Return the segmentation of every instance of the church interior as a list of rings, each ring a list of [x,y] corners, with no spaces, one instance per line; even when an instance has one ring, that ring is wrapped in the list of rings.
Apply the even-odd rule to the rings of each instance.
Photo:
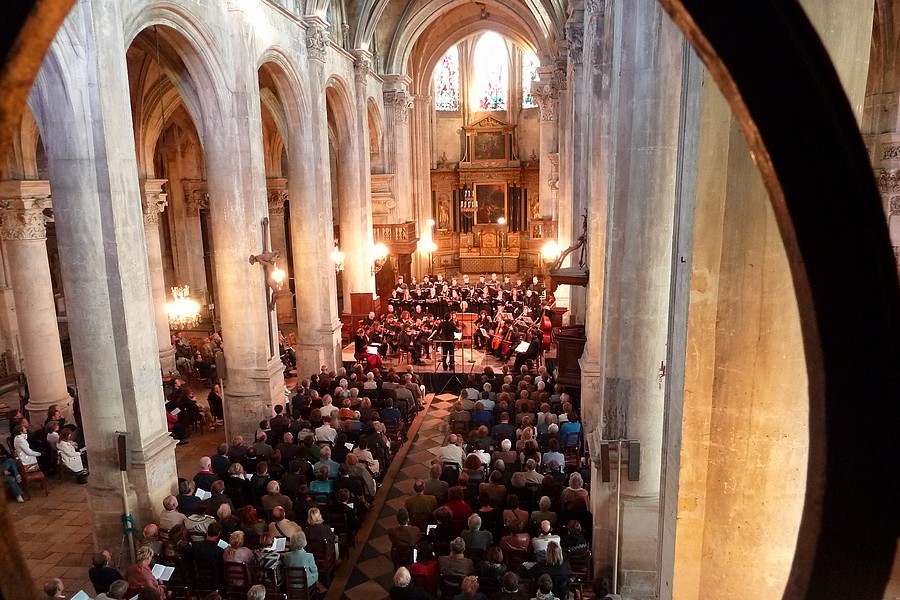
[[[13,533],[0,542],[0,597],[210,598],[361,600],[379,598],[739,599],[760,596],[900,599],[897,419],[889,401],[898,391],[900,265],[900,9],[893,0],[767,0],[724,8],[682,0],[27,0],[2,32],[7,99],[0,103],[0,428],[6,499],[0,501],[0,526]],[[98,587],[92,567],[115,568],[128,585]],[[225,548],[211,576],[201,569],[200,547]],[[444,567],[457,557],[473,570],[450,576]],[[418,531],[410,544],[396,542],[404,526]]]

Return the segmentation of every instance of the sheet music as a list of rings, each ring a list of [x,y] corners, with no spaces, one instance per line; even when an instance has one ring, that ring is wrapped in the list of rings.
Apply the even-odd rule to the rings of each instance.
[[[517,347],[516,346],[515,352],[519,353],[523,353],[527,351],[529,346],[529,342],[525,341],[521,341]]]
[[[206,491],[198,487],[195,491],[194,495],[198,498],[202,500],[206,500],[212,497],[211,492]]]
[[[284,552],[286,549],[286,543],[287,539],[283,537],[278,537],[274,539],[273,544],[269,549],[278,552]]]
[[[454,339],[457,340],[461,340],[462,338],[462,333],[460,332],[456,332],[458,333],[454,333]]]

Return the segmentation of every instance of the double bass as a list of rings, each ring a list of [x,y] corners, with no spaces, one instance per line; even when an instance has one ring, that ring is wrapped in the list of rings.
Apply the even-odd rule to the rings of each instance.
[[[550,350],[551,344],[552,323],[550,318],[547,313],[554,306],[556,301],[552,295],[548,297],[553,300],[548,304],[546,304],[542,310],[542,316],[539,325],[542,338],[542,348],[545,352]]]

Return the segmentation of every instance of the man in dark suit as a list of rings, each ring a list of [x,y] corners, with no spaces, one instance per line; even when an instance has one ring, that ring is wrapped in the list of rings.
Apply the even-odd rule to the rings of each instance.
[[[195,487],[208,492],[215,481],[220,479],[221,477],[212,470],[212,462],[210,458],[203,456],[199,462],[199,470],[195,475],[193,479]]]
[[[224,587],[224,549],[218,545],[222,529],[220,524],[215,522],[208,526],[206,538],[202,541],[194,543],[193,548],[193,557],[195,562],[199,567],[213,570],[217,575],[217,584],[220,590]]]
[[[103,552],[95,554],[92,561],[93,565],[89,570],[89,578],[94,587],[97,594],[106,594],[113,582],[124,579],[118,570],[109,565],[111,558],[109,551],[105,550]]]
[[[176,498],[178,506],[178,511],[186,515],[193,514],[202,504],[202,500],[194,495],[195,487],[193,482],[186,480],[179,482],[179,494]]]
[[[398,526],[389,530],[388,534],[393,547],[413,547],[418,543],[421,538],[421,532],[419,528],[414,526],[409,525],[410,518],[409,513],[404,507],[398,510],[396,517]]]
[[[455,357],[454,353],[455,339],[455,334],[459,331],[455,322],[456,314],[452,312],[446,315],[444,320],[440,327],[439,335],[441,340],[442,352],[442,367],[447,371],[447,362],[449,357],[449,367],[451,371],[455,371]]]
[[[521,353],[517,353],[516,359],[513,368],[513,373],[518,373],[523,365],[525,365],[528,360],[535,360],[540,356],[542,341],[541,336],[536,334],[532,334],[531,340],[526,351]]]

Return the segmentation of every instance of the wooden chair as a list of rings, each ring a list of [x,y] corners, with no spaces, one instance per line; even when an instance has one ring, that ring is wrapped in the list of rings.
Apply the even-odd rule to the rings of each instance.
[[[326,586],[330,585],[336,569],[337,561],[335,553],[334,543],[326,540],[317,539],[319,540],[308,540],[306,550],[315,556],[319,574],[319,580]]]
[[[530,554],[530,550],[523,550],[507,549],[503,551],[504,557],[504,561],[508,568],[513,569],[517,569],[519,565],[528,560]]]
[[[257,567],[256,572],[256,583],[265,586],[267,592],[276,592],[280,590],[281,587],[276,570],[281,567],[271,567],[267,568]]]
[[[590,550],[575,550],[568,553],[567,559],[570,565],[572,576],[584,581],[592,580],[592,559]]]
[[[391,557],[395,571],[402,566],[407,567],[413,563],[413,555],[414,547],[410,546],[392,546],[391,551]]]
[[[442,599],[449,600],[461,593],[461,585],[463,577],[457,576],[447,576],[439,575],[440,585],[439,583]]]
[[[285,567],[284,572],[285,572],[286,590],[288,600],[316,600],[318,597],[318,590],[315,585],[311,586],[308,584],[307,573],[305,567]]]
[[[246,594],[247,590],[253,585],[255,578],[250,565],[239,562],[226,561],[224,564],[224,575],[226,588],[228,592],[242,592]]]
[[[170,585],[168,582],[162,586],[163,594],[162,596],[163,600],[191,600],[191,594],[189,588],[185,585]]]
[[[403,348],[398,347],[397,352],[397,365],[401,364],[405,361],[407,364],[411,364],[411,356],[409,350],[401,349]]]
[[[461,420],[454,420],[450,422],[450,434],[457,434],[465,436],[468,436],[469,428],[469,422]]]
[[[214,564],[195,561],[193,564],[194,570],[194,587],[192,591],[194,595],[200,597],[213,592],[218,592],[219,588],[219,574]]]
[[[501,581],[498,577],[490,576],[478,576],[479,592],[490,598],[495,594],[500,591],[501,585]]]
[[[27,466],[23,465],[19,461],[19,470],[22,478],[23,490],[31,496],[30,489],[32,485],[40,486],[46,496],[49,496],[46,486],[46,479],[44,474],[41,470],[40,465],[36,463]]]

